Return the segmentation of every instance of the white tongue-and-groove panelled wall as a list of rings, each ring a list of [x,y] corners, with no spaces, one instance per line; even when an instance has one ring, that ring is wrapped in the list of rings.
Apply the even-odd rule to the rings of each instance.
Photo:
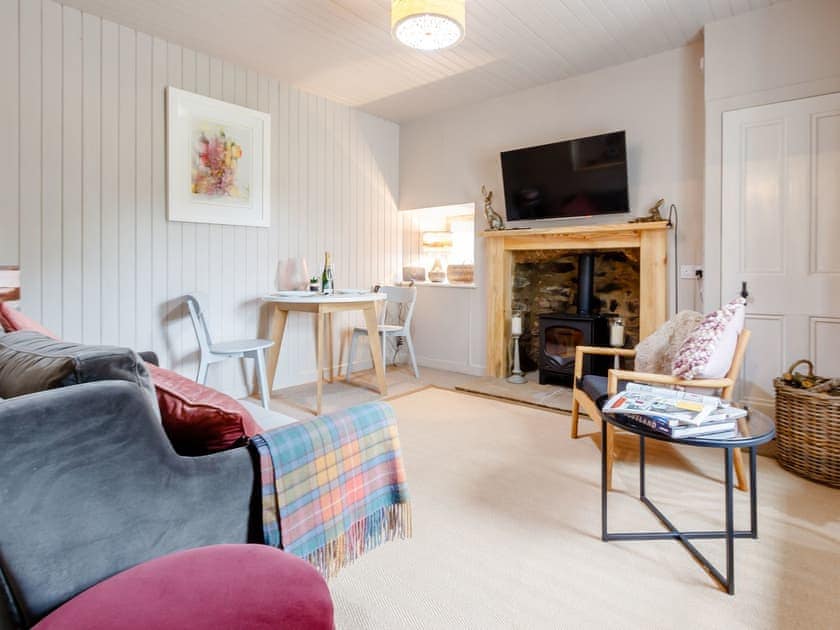
[[[0,5],[0,125],[0,265],[21,265],[22,310],[67,340],[155,350],[164,365],[193,377],[197,359],[197,343],[179,296],[195,291],[204,296],[212,334],[221,339],[266,336],[268,321],[259,296],[273,289],[277,261],[289,257],[305,256],[312,274],[319,272],[325,250],[332,251],[339,287],[367,287],[392,278],[400,263],[401,237],[397,207],[399,132],[398,125],[295,89],[283,83],[238,66],[46,0],[4,0]],[[271,228],[260,228],[167,222],[165,202],[165,87],[169,85],[270,113],[272,126]],[[291,316],[276,386],[296,384],[315,379],[313,323],[311,317]],[[208,383],[235,395],[245,395],[249,381],[237,361],[212,367]],[[335,320],[336,333],[356,321],[349,315]]]

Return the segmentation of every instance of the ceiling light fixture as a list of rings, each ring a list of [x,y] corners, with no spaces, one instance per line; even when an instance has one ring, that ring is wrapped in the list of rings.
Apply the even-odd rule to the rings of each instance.
[[[398,41],[412,48],[427,51],[446,49],[457,44],[465,37],[466,0],[392,0],[391,13],[392,34]]]

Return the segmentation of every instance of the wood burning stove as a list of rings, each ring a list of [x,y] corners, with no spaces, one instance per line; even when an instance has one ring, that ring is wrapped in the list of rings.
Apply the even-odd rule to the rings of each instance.
[[[539,384],[554,382],[570,386],[574,383],[575,352],[578,345],[591,345],[598,346],[607,345],[609,338],[608,319],[599,316],[585,315],[555,314],[539,315],[540,347],[539,370]],[[585,357],[584,373],[606,375],[610,365],[610,357],[590,356]]]
[[[539,383],[557,382],[569,386],[573,385],[576,347],[580,345],[605,346],[609,343],[608,319],[592,313],[593,302],[596,301],[593,295],[594,273],[594,256],[590,253],[580,255],[578,271],[578,314],[553,313],[539,316],[540,353],[539,358]],[[610,365],[610,358],[601,356],[587,356],[585,360],[584,373],[606,375]]]

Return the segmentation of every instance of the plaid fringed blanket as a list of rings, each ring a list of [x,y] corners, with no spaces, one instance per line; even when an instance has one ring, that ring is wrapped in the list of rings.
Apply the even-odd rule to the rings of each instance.
[[[411,514],[395,416],[391,407],[383,403],[372,403],[272,430],[252,438],[260,456],[264,537],[267,544],[279,547],[312,563],[323,575],[330,577],[368,550],[395,538],[406,538],[411,536]]]

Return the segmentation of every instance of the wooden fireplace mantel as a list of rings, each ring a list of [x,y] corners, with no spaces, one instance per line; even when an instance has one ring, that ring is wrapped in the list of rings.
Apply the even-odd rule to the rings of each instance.
[[[643,340],[667,319],[667,222],[609,224],[516,230],[485,231],[480,235],[485,238],[485,257],[487,272],[488,304],[487,347],[487,375],[496,377],[507,376],[509,368],[509,349],[513,270],[513,252],[533,250],[563,250],[567,251],[594,250],[639,249],[640,290],[639,333]]]

